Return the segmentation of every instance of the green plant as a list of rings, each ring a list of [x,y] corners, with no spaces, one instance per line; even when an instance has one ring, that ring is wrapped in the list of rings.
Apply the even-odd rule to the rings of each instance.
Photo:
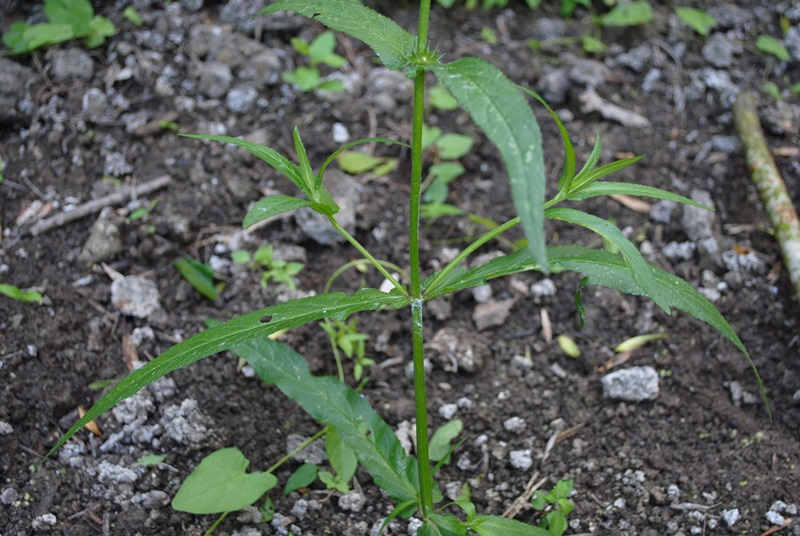
[[[103,44],[106,38],[116,33],[116,27],[110,19],[95,14],[90,0],[46,0],[44,4],[44,13],[49,22],[31,25],[23,21],[14,22],[3,36],[2,42],[10,49],[11,54],[26,53],[41,47],[55,44],[83,37],[84,45],[88,48],[95,48]]]
[[[308,59],[310,66],[300,66],[293,70],[288,70],[283,73],[283,79],[287,82],[294,85],[300,90],[305,92],[317,89],[336,92],[344,91],[344,86],[340,80],[331,80],[320,82],[321,75],[318,66],[324,64],[334,68],[340,68],[346,64],[346,60],[334,52],[335,46],[335,35],[331,32],[324,32],[313,40],[310,44],[304,40],[296,37],[291,39],[291,43],[296,52]]]
[[[214,276],[212,267],[208,264],[197,260],[191,257],[187,256],[172,263],[183,278],[196,290],[202,295],[213,302],[219,301],[219,294],[221,283],[219,286],[214,284]]]
[[[261,287],[266,288],[270,281],[283,284],[292,290],[296,290],[296,286],[293,277],[301,272],[304,267],[304,263],[283,260],[275,257],[272,245],[261,245],[252,255],[244,250],[238,250],[231,253],[232,260],[238,264],[248,265],[255,269],[263,269],[260,280]]]
[[[569,513],[573,511],[575,505],[568,498],[573,488],[573,480],[559,480],[555,487],[548,493],[537,490],[531,500],[532,506],[543,515],[540,526],[546,529],[554,536],[561,536],[565,531],[567,527],[567,523],[566,519]]]
[[[683,7],[675,9],[676,13],[682,21],[696,31],[699,35],[706,36],[710,33],[709,32],[717,23],[716,19],[705,11],[700,9]]]
[[[580,321],[584,321],[580,289],[589,284],[606,286],[626,293],[648,296],[668,314],[676,307],[718,329],[752,363],[741,340],[715,307],[683,279],[647,264],[636,246],[612,223],[578,209],[558,206],[564,202],[612,194],[646,196],[693,204],[689,199],[648,186],[600,180],[639,161],[637,156],[598,166],[601,150],[599,136],[586,163],[578,170],[572,143],[558,116],[534,93],[516,86],[498,69],[483,59],[465,58],[446,63],[428,45],[429,0],[421,0],[416,37],[389,19],[353,0],[277,0],[260,13],[292,10],[367,43],[386,67],[404,70],[414,81],[412,120],[409,229],[409,285],[403,284],[388,269],[389,263],[377,259],[335,219],[339,208],[324,185],[325,169],[347,145],[329,157],[314,171],[297,127],[293,133],[296,162],[270,148],[228,136],[192,135],[188,137],[230,143],[249,150],[294,184],[304,196],[273,196],[260,200],[245,217],[244,226],[302,206],[323,215],[360,255],[393,286],[389,292],[364,287],[352,293],[327,292],[257,310],[212,327],[176,345],[121,380],[82,417],[52,448],[57,449],[85,424],[150,383],[175,370],[227,349],[245,359],[264,382],[276,386],[314,419],[334,431],[397,506],[387,520],[416,513],[424,521],[419,533],[424,536],[476,533],[480,536],[522,535],[551,536],[551,531],[499,516],[480,514],[466,496],[452,503],[463,512],[459,517],[441,503],[443,497],[431,465],[423,337],[423,308],[428,301],[485,283],[490,279],[530,270],[552,273],[572,271],[585,275],[575,295]],[[475,239],[439,270],[422,278],[420,256],[420,226],[423,165],[423,139],[427,72],[436,77],[499,150],[509,176],[512,199],[518,214]],[[270,335],[329,317],[344,320],[356,312],[386,309],[409,309],[416,425],[416,458],[407,455],[393,431],[363,396],[334,377],[312,375],[307,360]],[[545,171],[540,130],[525,94],[542,103],[557,125],[566,148],[554,198],[545,199]],[[545,218],[584,227],[614,245],[615,252],[572,245],[546,246],[544,225]],[[467,270],[459,265],[482,246],[519,224],[527,240],[527,247]],[[247,479],[246,462],[232,454],[224,468],[237,480]],[[219,493],[228,488],[221,483],[205,491]],[[269,482],[259,477],[259,486],[267,489]],[[243,500],[223,508],[243,507]],[[255,490],[246,500],[257,501]],[[755,375],[763,396],[763,387],[756,371]],[[352,466],[342,464],[342,474]]]
[[[366,356],[366,342],[370,336],[358,331],[356,318],[346,321],[336,318],[327,318],[320,325],[329,337],[339,373],[340,380],[344,382],[344,374],[339,353],[340,349],[347,358],[352,360],[354,365],[353,375],[356,382],[360,382],[364,376],[364,370],[375,363],[373,359]]]
[[[31,303],[39,303],[43,300],[43,296],[38,291],[30,290],[25,291],[11,284],[0,283],[0,293],[10,298],[21,301]]]
[[[755,43],[757,48],[761,51],[773,56],[781,61],[791,61],[791,56],[783,44],[778,40],[768,35],[759,35]]]

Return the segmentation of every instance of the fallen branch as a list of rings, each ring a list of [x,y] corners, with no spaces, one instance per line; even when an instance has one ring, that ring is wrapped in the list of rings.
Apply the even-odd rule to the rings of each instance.
[[[103,197],[85,203],[70,211],[60,213],[54,216],[38,222],[30,228],[30,232],[35,236],[97,212],[108,206],[119,204],[162,188],[171,182],[171,176],[165,175],[133,187],[125,186],[118,191]]]
[[[796,297],[800,300],[800,225],[797,214],[787,190],[768,148],[758,116],[754,94],[745,91],[738,97],[734,106],[734,115],[737,131],[744,147],[746,160],[752,175],[752,181],[756,187],[780,246],[790,279],[793,285]]]

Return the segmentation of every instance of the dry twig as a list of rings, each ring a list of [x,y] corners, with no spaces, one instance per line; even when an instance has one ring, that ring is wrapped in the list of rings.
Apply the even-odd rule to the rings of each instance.
[[[157,178],[134,187],[123,187],[118,191],[103,197],[87,202],[68,212],[63,212],[34,224],[29,230],[35,236],[97,212],[108,206],[115,205],[162,188],[171,182],[171,176],[163,175]]]
[[[752,179],[761,199],[780,246],[790,279],[794,287],[796,297],[800,298],[800,225],[797,214],[787,190],[768,148],[759,119],[753,93],[745,92],[738,97],[734,107],[734,117],[738,133],[744,147],[746,159],[752,175]]]

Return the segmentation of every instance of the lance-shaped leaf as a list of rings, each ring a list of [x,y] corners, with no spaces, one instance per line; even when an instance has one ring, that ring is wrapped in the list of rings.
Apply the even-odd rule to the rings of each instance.
[[[343,32],[363,42],[373,49],[383,64],[390,69],[402,68],[407,62],[407,55],[415,48],[415,38],[392,20],[353,0],[278,0],[259,12],[258,15],[273,13],[280,11],[293,11],[319,22],[332,29]]]
[[[562,138],[565,153],[562,171],[558,181],[558,191],[569,191],[569,187],[572,180],[575,175],[576,167],[576,155],[569,135],[560,118],[557,114],[546,102],[539,94],[521,86],[518,87],[534,98],[546,108],[556,123]]]
[[[375,310],[385,305],[396,308],[409,304],[409,298],[393,293],[385,293],[375,289],[362,289],[352,295],[333,293],[308,297],[255,311],[206,330],[170,348],[155,359],[123,378],[102,398],[63,436],[49,452],[48,456],[58,448],[87,423],[101,415],[120,401],[131,396],[141,389],[169,373],[209,356],[230,348],[259,336],[266,336],[281,330],[290,329],[312,321],[328,317],[344,318],[358,311]]]
[[[271,148],[242,139],[228,136],[208,135],[198,135],[180,134],[186,137],[228,143],[241,147],[247,150],[255,156],[262,160],[291,181],[299,188],[311,199],[311,191],[304,182],[299,167],[284,156]]]
[[[232,351],[247,360],[264,383],[272,384],[297,403],[314,419],[330,426],[338,433],[344,443],[354,451],[359,461],[370,473],[376,483],[396,501],[417,501],[418,472],[415,460],[406,454],[393,430],[381,418],[362,395],[332,377],[312,375],[306,360],[286,345],[265,337],[259,338],[234,347]]]
[[[599,168],[591,170],[581,174],[575,178],[570,187],[570,194],[579,192],[601,178],[621,170],[639,161],[643,156],[638,156],[634,157],[622,159],[604,165]]]
[[[469,528],[475,532],[480,536],[554,536],[549,530],[539,527],[531,525],[516,520],[498,516],[486,515],[477,515],[468,524]]]
[[[543,207],[545,192],[545,177],[541,133],[537,122],[530,107],[515,85],[499,70],[491,64],[478,58],[464,58],[448,64],[433,65],[431,69],[440,81],[457,100],[500,151],[508,172],[513,200],[532,254],[540,263],[544,270],[548,270],[545,239]]]
[[[575,193],[569,194],[568,199],[574,201],[583,200],[592,197],[604,195],[622,195],[641,196],[678,202],[709,210],[713,210],[713,208],[696,202],[683,196],[661,189],[639,184],[624,183],[618,182],[603,181],[594,183]]]
[[[546,217],[575,224],[591,230],[609,241],[616,246],[631,269],[635,280],[644,293],[669,314],[669,306],[660,296],[656,290],[654,278],[648,267],[649,266],[633,243],[629,241],[616,226],[605,220],[578,210],[560,207],[546,210]]]
[[[248,212],[243,221],[243,228],[247,228],[259,222],[274,216],[280,214],[302,207],[311,205],[310,201],[289,196],[276,195],[263,198],[256,202]]]

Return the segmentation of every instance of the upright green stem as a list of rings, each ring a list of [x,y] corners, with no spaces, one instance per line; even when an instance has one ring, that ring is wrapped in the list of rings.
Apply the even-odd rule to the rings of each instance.
[[[412,129],[412,164],[409,225],[410,247],[410,269],[412,308],[412,330],[417,451],[421,508],[423,519],[427,519],[433,511],[432,479],[428,446],[428,424],[424,360],[420,263],[419,257],[420,205],[422,174],[422,135],[424,115],[425,83],[425,71],[420,65],[416,70],[414,82],[414,95]],[[417,41],[417,52],[423,55],[427,53],[428,26],[430,11],[430,0],[421,0],[420,4]]]

